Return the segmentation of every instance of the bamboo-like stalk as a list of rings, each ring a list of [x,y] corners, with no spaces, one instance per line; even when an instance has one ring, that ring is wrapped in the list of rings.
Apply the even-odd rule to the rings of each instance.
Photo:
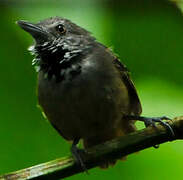
[[[156,128],[150,127],[135,132],[111,141],[96,146],[81,155],[87,169],[90,169],[97,166],[101,164],[107,160],[113,160],[144,149],[159,144],[179,139],[183,139],[183,116],[172,119],[172,121],[167,121],[173,129],[175,135],[173,138],[167,129],[161,125],[157,124]],[[64,157],[48,162],[34,166],[14,172],[10,173],[0,176],[0,180],[36,179],[44,179],[44,180],[48,179],[55,180],[67,177],[81,172],[84,170],[74,161],[73,157]]]

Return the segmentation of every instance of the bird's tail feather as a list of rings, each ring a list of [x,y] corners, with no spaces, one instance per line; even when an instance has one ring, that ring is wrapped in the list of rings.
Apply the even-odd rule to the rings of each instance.
[[[84,139],[83,142],[84,148],[86,149],[90,148],[99,144],[101,144],[107,141],[109,141],[118,137],[123,136],[132,132],[136,131],[136,126],[135,128],[134,122],[130,122],[130,124],[127,120],[127,122],[122,121],[121,125],[117,128],[116,128],[112,131],[101,131],[101,133],[94,137],[88,139]],[[107,161],[103,164],[99,166],[103,169],[109,168],[107,167],[111,166],[114,166],[116,164],[117,160],[105,160]],[[126,159],[126,157],[123,156],[119,159],[125,161]]]

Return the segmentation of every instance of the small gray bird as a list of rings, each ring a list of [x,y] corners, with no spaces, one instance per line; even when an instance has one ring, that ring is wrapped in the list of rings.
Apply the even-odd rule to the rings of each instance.
[[[64,18],[56,17],[52,17],[35,24],[24,21],[17,22],[20,27],[32,35],[35,40],[35,44],[30,48],[35,57],[33,63],[38,73],[38,102],[44,113],[53,126],[59,133],[65,139],[73,142],[71,149],[74,156],[83,167],[84,165],[79,155],[79,151],[77,147],[79,140],[83,139],[84,148],[86,149],[112,139],[135,131],[135,120],[140,120],[145,122],[146,126],[159,122],[166,126],[173,134],[171,127],[162,121],[162,119],[169,119],[165,117],[155,118],[148,118],[140,116],[142,109],[136,90],[132,81],[129,76],[128,70],[108,48],[98,42],[89,32]],[[113,162],[108,162],[106,166]]]

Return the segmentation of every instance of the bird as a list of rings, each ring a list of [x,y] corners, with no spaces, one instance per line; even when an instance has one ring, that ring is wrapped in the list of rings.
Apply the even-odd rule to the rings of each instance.
[[[144,122],[146,126],[153,125],[157,122],[159,122],[169,129],[173,135],[173,131],[167,123],[162,121],[168,117],[159,117],[151,118],[140,116],[142,112],[142,106],[135,87],[127,68],[112,51],[111,49],[100,43],[96,39],[90,32],[67,19],[57,16],[44,19],[37,23],[32,23],[22,20],[17,21],[18,25],[32,36],[35,42],[29,49],[35,57],[32,63],[38,73],[37,93],[39,106],[52,125],[65,140],[72,142],[71,151],[77,162],[84,168],[84,164],[79,153],[78,144],[82,139],[84,150],[113,139],[130,133],[136,131],[135,122],[139,120]],[[116,162],[107,161],[100,167],[107,167]]]

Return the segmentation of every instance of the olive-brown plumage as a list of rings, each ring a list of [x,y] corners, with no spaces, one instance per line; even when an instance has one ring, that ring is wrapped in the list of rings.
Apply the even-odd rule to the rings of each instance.
[[[132,115],[139,116],[141,113],[141,105],[134,86],[129,76],[127,68],[114,56],[110,50],[103,45],[99,43],[91,36],[89,32],[64,18],[54,17],[42,21],[36,24],[28,23],[24,21],[17,22],[21,27],[32,35],[36,41],[34,46],[30,50],[35,54],[35,58],[33,62],[38,72],[38,102],[50,122],[66,140],[74,141],[76,139],[83,139],[84,147],[87,148],[134,131],[135,130],[134,121],[126,120],[123,116]]]

